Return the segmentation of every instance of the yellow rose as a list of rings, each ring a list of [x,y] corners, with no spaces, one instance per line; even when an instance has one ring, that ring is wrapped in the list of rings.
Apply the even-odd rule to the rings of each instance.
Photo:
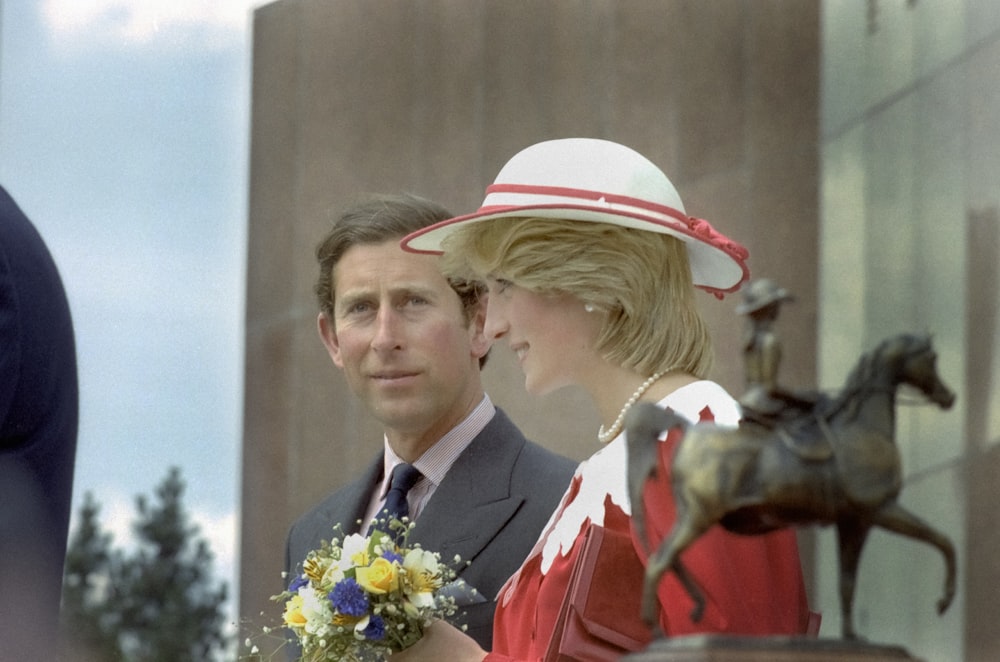
[[[398,589],[399,580],[398,571],[396,564],[384,558],[376,558],[369,566],[356,568],[356,580],[366,592],[374,594],[384,594]]]
[[[285,610],[283,616],[285,625],[294,628],[302,628],[306,625],[307,621],[306,617],[302,614],[303,601],[302,597],[298,595],[294,595],[290,599],[286,601]]]

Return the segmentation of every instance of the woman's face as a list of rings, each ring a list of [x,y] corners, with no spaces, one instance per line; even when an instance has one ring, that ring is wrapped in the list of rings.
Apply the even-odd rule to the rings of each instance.
[[[592,365],[597,358],[595,347],[602,319],[600,314],[587,312],[579,299],[569,294],[538,294],[500,278],[488,278],[488,301],[485,328],[486,337],[491,340],[505,338],[514,353],[525,376],[525,388],[531,394],[544,395],[564,386],[580,383],[581,369]]]

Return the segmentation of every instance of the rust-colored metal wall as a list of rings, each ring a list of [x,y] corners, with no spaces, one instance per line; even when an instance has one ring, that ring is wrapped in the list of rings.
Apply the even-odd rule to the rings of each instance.
[[[252,130],[243,473],[240,614],[255,628],[281,615],[268,596],[281,590],[285,532],[293,519],[329,491],[347,482],[378,450],[382,433],[367,417],[326,355],[315,331],[313,248],[330,216],[361,192],[407,191],[438,200],[457,213],[474,210],[499,167],[518,150],[539,140],[571,136],[606,137],[632,146],[659,164],[677,185],[690,214],[706,218],[751,249],[751,268],[790,287],[798,298],[779,322],[785,347],[783,381],[796,386],[815,385],[817,244],[819,8],[817,2],[665,0],[654,2],[524,0],[516,3],[476,0],[282,0],[256,10],[254,20]],[[504,347],[496,347],[485,376],[489,393],[534,440],[581,460],[596,449],[597,418],[583,394],[570,390],[540,400],[524,394],[521,375]],[[713,329],[717,351],[715,378],[736,393],[743,387],[738,346],[742,322],[733,312],[738,296],[719,302],[705,294],[702,307]]]

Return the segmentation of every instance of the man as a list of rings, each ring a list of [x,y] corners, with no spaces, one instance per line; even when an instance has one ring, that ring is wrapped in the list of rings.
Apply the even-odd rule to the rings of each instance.
[[[0,660],[54,659],[63,571],[66,549],[78,424],[78,388],[75,343],[68,302],[56,265],[38,232],[7,192],[0,186],[0,643]]]
[[[295,523],[288,537],[286,568],[293,577],[307,552],[333,536],[333,526],[339,524],[343,533],[364,532],[383,507],[393,467],[403,462],[414,465],[422,474],[408,494],[409,517],[416,522],[408,540],[449,559],[456,555],[469,564],[459,575],[480,594],[475,604],[463,604],[457,621],[487,650],[491,649],[494,599],[502,585],[527,556],[570,482],[576,464],[526,440],[504,413],[496,409],[482,388],[480,371],[491,346],[483,331],[486,310],[481,284],[448,282],[439,270],[438,257],[404,252],[398,244],[402,236],[453,215],[444,208],[414,196],[379,196],[350,209],[339,218],[317,249],[320,273],[316,289],[321,310],[318,316],[319,333],[334,364],[343,371],[349,386],[384,428],[384,450],[359,479],[329,496]]]

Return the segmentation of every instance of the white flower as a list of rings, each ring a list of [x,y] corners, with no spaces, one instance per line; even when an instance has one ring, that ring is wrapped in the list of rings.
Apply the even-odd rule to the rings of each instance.
[[[415,604],[414,599],[415,596],[411,596],[403,605],[403,610],[406,615],[412,619],[416,619],[420,618],[420,606],[422,605]],[[423,604],[427,604],[423,599],[419,600]],[[433,600],[431,600],[431,604],[433,604]]]
[[[342,551],[339,566],[342,571],[346,571],[357,565],[368,565],[367,552],[369,541],[365,536],[356,533],[346,536],[343,542]]]
[[[434,603],[434,592],[441,587],[441,569],[439,559],[437,555],[419,548],[408,550],[404,557],[403,566],[408,580],[405,584],[404,590],[409,602],[419,609],[424,609],[432,607]]]
[[[321,582],[322,586],[332,587],[341,581],[344,577],[344,569],[337,563],[331,563],[324,572]]]
[[[364,632],[368,626],[370,622],[370,616],[365,615],[359,622],[355,624],[354,629],[354,639],[361,641],[365,641],[366,639]]]
[[[305,631],[311,635],[323,636],[329,631],[329,627],[333,617],[333,612],[328,599],[319,594],[310,586],[306,585],[300,588],[298,593],[302,600],[301,613],[306,620]]]

